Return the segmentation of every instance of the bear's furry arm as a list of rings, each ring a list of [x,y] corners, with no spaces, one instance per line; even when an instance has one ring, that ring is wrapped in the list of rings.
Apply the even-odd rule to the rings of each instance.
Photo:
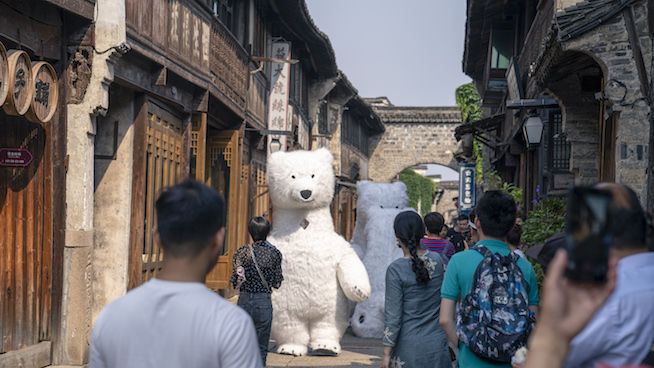
[[[351,247],[346,243],[344,250],[337,267],[337,277],[340,285],[346,297],[355,302],[362,302],[368,299],[371,292],[371,288],[368,276],[365,267],[360,259]]]

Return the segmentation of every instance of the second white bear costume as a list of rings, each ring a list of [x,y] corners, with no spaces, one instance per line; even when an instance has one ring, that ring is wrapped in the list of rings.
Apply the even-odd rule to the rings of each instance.
[[[283,256],[282,268],[284,280],[280,288],[272,293],[273,317],[271,333],[278,345],[277,353],[303,355],[310,349],[316,354],[337,354],[341,352],[340,339],[348,325],[348,299],[357,302],[365,301],[370,295],[370,284],[364,265],[346,240],[335,232],[330,207],[334,193],[335,181],[332,164],[334,158],[326,148],[313,151],[276,152],[269,157],[267,166],[270,196],[273,206],[273,225],[269,241],[280,250]]]
[[[384,329],[385,277],[387,268],[393,261],[403,256],[402,250],[398,248],[393,226],[395,218],[401,212],[414,209],[408,207],[408,198],[406,185],[402,182],[388,183],[377,183],[366,181],[360,181],[357,185],[357,217],[354,234],[350,244],[357,249],[367,270],[371,284],[371,294],[369,299],[356,305],[351,320],[352,331],[359,337],[372,338],[382,338]]]

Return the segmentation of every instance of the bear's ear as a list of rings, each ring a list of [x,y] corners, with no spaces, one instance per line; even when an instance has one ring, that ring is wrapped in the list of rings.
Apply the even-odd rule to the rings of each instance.
[[[333,162],[333,157],[331,153],[328,149],[323,147],[318,149],[314,151],[316,155],[321,162],[326,162],[330,164],[330,166]]]
[[[403,192],[406,192],[407,190],[406,184],[403,182],[398,180],[392,184],[395,188],[395,189],[399,190]]]
[[[360,191],[371,183],[370,181],[366,180],[361,180],[357,182],[357,190]]]

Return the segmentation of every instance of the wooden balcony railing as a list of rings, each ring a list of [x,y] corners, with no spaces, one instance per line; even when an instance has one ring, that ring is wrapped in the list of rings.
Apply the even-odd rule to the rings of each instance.
[[[129,37],[137,41],[136,48],[143,46],[147,51],[149,57],[160,64],[170,64],[172,70],[178,66],[193,77],[192,83],[206,84],[206,88],[215,94],[220,94],[239,109],[245,110],[249,75],[247,66],[248,54],[232,34],[211,12],[207,0],[125,0],[127,29]],[[183,78],[187,75],[182,73]]]

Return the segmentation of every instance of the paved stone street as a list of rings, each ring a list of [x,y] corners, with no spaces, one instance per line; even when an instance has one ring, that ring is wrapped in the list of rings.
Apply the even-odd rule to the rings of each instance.
[[[267,363],[268,367],[321,367],[325,368],[330,367],[379,367],[381,363],[381,359],[383,352],[383,348],[380,339],[367,339],[359,338],[347,333],[344,336],[341,342],[342,346],[342,351],[340,355],[335,357],[321,356],[309,356],[296,357],[277,354],[272,352],[268,354]]]

